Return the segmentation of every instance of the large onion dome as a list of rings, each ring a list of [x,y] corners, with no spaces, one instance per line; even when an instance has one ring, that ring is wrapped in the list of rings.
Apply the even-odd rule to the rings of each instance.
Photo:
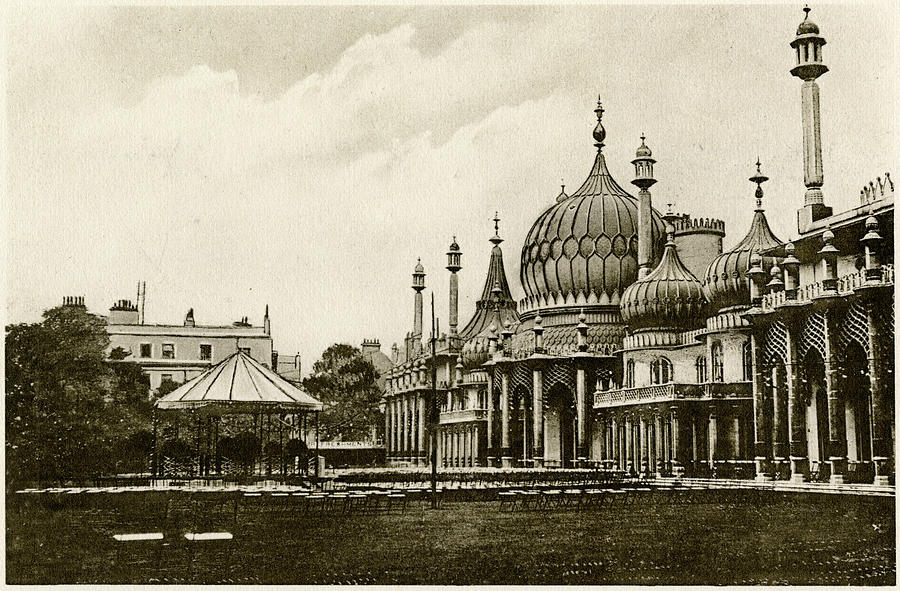
[[[674,238],[674,231],[671,227],[660,264],[648,275],[629,286],[623,294],[620,306],[622,317],[632,332],[651,330],[690,330],[703,324],[704,318],[703,314],[706,301],[702,284],[684,265],[678,256]]]
[[[725,308],[750,304],[749,286],[747,272],[750,267],[751,253],[764,251],[780,245],[782,241],[773,234],[762,207],[763,192],[761,186],[768,178],[762,175],[759,169],[761,163],[757,162],[757,174],[749,180],[757,184],[756,195],[756,207],[751,225],[747,234],[735,247],[713,259],[707,268],[704,280],[704,288],[713,314]],[[763,266],[767,269],[776,262],[773,257],[763,257]]]
[[[572,303],[617,305],[626,287],[637,279],[638,210],[636,199],[625,191],[609,174],[602,150],[605,131],[600,122],[603,110],[598,104],[598,124],[593,133],[598,150],[592,170],[582,185],[569,196],[562,192],[555,203],[538,217],[527,235],[521,254],[521,280],[526,296],[526,307],[541,307]],[[653,211],[652,241],[658,246],[663,236],[662,222],[658,213]]]

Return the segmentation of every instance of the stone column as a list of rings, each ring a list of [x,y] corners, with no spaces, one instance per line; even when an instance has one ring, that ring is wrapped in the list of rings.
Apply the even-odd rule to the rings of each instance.
[[[809,468],[808,449],[806,430],[806,405],[802,398],[799,376],[800,369],[796,350],[797,334],[796,327],[792,324],[788,324],[786,344],[787,350],[785,368],[785,379],[787,392],[789,442],[791,470],[791,481],[801,483],[806,481]]]
[[[420,463],[424,465],[428,463],[428,458],[425,457],[426,444],[425,429],[425,422],[426,411],[425,396],[423,395],[418,397],[418,417],[417,421],[418,427],[418,433],[417,437],[419,442],[418,446],[420,459]]]
[[[586,374],[584,367],[579,367],[576,371],[576,436],[577,466],[583,466],[587,458],[586,449]]]
[[[620,469],[620,461],[621,455],[619,447],[619,432],[618,434],[619,425],[616,417],[614,414],[611,418],[610,443],[612,452],[610,458],[612,461],[610,467],[617,470]]]
[[[473,466],[481,466],[480,455],[480,428],[476,425],[473,430],[473,458],[474,456]]]
[[[486,422],[486,444],[487,450],[486,461],[488,466],[493,466],[495,462],[494,451],[494,391],[493,387],[494,375],[493,372],[489,377],[487,387]]]
[[[509,438],[510,434],[509,427],[510,420],[509,411],[508,372],[501,373],[501,398],[500,402],[501,410],[501,463],[502,467],[512,467],[512,461]]]
[[[834,354],[833,323],[833,316],[830,310],[825,312],[825,333],[826,357],[824,361],[825,383],[828,401],[829,427],[829,461],[831,465],[831,482],[835,484],[843,483],[847,460],[847,446],[844,402],[839,390],[837,371],[837,361]]]
[[[752,377],[754,422],[754,432],[755,436],[754,447],[756,470],[756,479],[760,481],[767,481],[772,479],[770,461],[771,447],[769,441],[770,431],[768,427],[768,407],[763,374],[763,364],[760,337],[755,332],[751,334]]]
[[[385,439],[386,456],[389,461],[393,452],[392,439],[391,441],[392,433],[392,412],[391,414],[392,399],[388,398],[385,403]]]
[[[654,423],[656,464],[655,469],[657,477],[662,477],[665,468],[664,465],[663,436],[662,420],[659,414],[656,414]]]
[[[717,430],[717,418],[715,408],[711,406],[709,415],[708,438],[708,447],[710,468],[713,469],[715,465],[715,461],[717,459],[717,439],[718,435]]]
[[[893,472],[892,459],[891,422],[892,414],[888,396],[893,395],[889,383],[882,379],[882,338],[877,320],[877,301],[869,300],[867,308],[868,334],[869,350],[868,365],[871,397],[872,419],[872,456],[875,473],[874,484],[884,486],[889,485],[889,476]]]
[[[608,448],[607,441],[607,420],[605,415],[599,419],[595,425],[596,428],[600,434],[599,441],[600,444],[599,457],[595,459],[599,461],[601,466],[604,466],[607,458],[607,452]]]
[[[788,405],[787,400],[788,390],[785,378],[785,370],[783,366],[776,365],[772,371],[772,384],[774,415],[773,426],[773,453],[776,464],[780,465],[787,460],[789,454],[788,433]]]
[[[649,476],[649,457],[648,434],[647,421],[646,417],[642,416],[640,418],[640,429],[639,433],[640,443],[639,449],[640,451],[640,467],[641,475],[645,476]]]
[[[683,460],[684,456],[680,448],[678,406],[671,406],[671,431],[672,435],[671,452],[672,474],[677,477],[684,476],[684,464]]]
[[[633,427],[631,415],[626,415],[625,420],[625,470],[630,474],[635,474],[633,454]]]
[[[543,371],[540,369],[533,369],[533,399],[532,403],[533,431],[533,454],[534,464],[536,468],[543,468],[544,444],[543,403]]]

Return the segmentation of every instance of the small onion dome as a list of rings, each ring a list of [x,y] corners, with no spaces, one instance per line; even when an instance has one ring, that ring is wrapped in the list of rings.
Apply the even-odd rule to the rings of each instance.
[[[449,247],[449,251],[458,251],[461,249],[456,241],[456,236],[453,236],[453,240]]]
[[[420,259],[418,259],[416,265],[413,272],[417,274],[424,273],[424,268],[422,264]]]
[[[808,6],[803,9],[806,14],[805,18],[798,27],[797,32],[797,36],[809,34],[813,34],[818,35],[820,32],[818,26],[809,19],[809,13],[811,9]]]
[[[636,158],[648,158],[652,157],[652,153],[650,149],[646,146],[645,141],[645,136],[642,135],[641,138],[642,142],[641,146],[637,149],[636,154]]]
[[[674,240],[674,232],[670,225],[670,232],[660,264],[646,277],[630,285],[623,293],[620,309],[623,318],[633,332],[653,330],[689,330],[695,328],[701,324],[706,301],[701,283],[684,265],[680,260]]]
[[[468,340],[462,347],[462,364],[465,369],[471,370],[479,367],[488,361],[490,357],[489,350],[489,342],[487,334],[481,334]]]

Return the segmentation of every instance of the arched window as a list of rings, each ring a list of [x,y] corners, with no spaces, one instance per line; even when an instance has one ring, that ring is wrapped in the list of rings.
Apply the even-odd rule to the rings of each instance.
[[[722,346],[720,342],[715,342],[712,346],[712,381],[717,382],[723,382],[724,380],[723,355]]]
[[[753,366],[752,363],[752,353],[750,341],[745,341],[742,346],[743,379],[745,381],[752,381]]]
[[[696,374],[696,379],[698,384],[708,382],[708,372],[706,356],[702,356],[698,356],[695,362]]]
[[[626,364],[625,387],[629,388],[634,387],[634,371],[635,365],[633,359],[629,359]]]
[[[651,362],[650,368],[652,384],[664,384],[672,381],[672,366],[670,361],[666,357],[661,357]]]

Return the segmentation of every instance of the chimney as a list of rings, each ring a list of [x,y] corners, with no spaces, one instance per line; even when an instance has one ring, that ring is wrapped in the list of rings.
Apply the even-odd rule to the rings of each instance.
[[[184,320],[184,327],[195,327],[195,322],[194,317],[193,308],[190,308],[187,313]]]
[[[135,325],[139,324],[139,312],[138,307],[129,300],[124,299],[118,301],[110,308],[108,320],[108,324],[113,325]],[[83,297],[79,299],[83,302]]]

